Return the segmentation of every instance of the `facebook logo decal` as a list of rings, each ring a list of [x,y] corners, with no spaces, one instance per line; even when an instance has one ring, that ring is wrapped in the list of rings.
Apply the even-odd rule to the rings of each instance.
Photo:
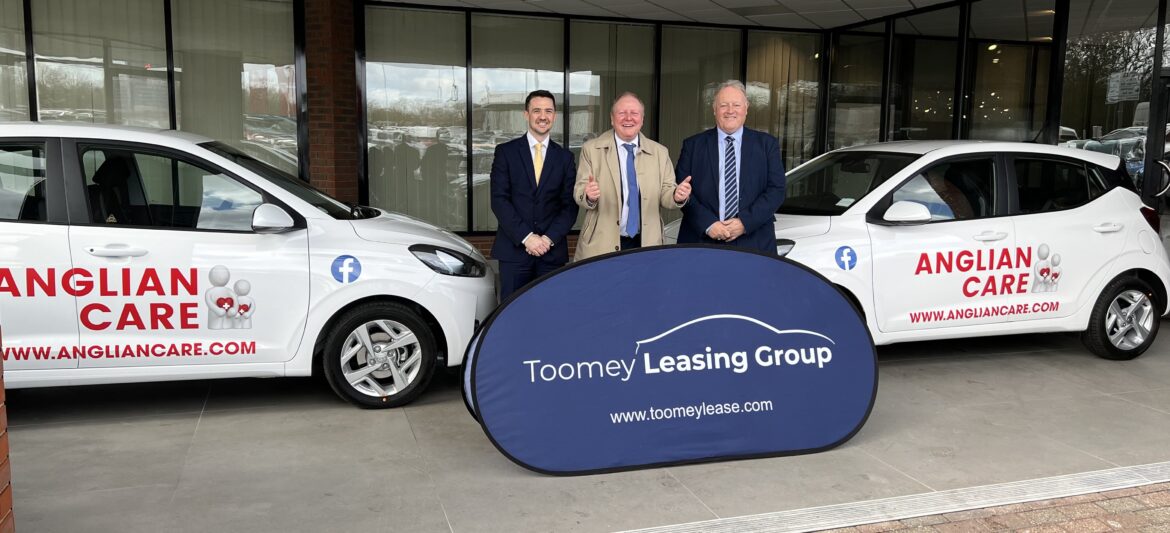
[[[854,250],[848,246],[842,246],[836,250],[835,259],[838,267],[844,270],[852,270],[857,264],[857,256]]]
[[[347,284],[356,281],[359,277],[361,273],[361,265],[357,258],[349,255],[343,255],[336,258],[332,263],[331,270],[333,277],[340,283]]]

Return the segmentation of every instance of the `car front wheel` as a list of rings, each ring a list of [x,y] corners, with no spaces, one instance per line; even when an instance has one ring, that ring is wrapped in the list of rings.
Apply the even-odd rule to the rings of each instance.
[[[327,381],[338,395],[363,408],[389,408],[405,405],[422,393],[432,377],[437,358],[437,346],[432,333],[423,320],[412,310],[398,303],[379,302],[364,304],[347,311],[337,323],[327,339],[322,361]]]
[[[1091,351],[1101,357],[1113,360],[1129,360],[1137,357],[1150,347],[1159,329],[1162,308],[1149,285],[1138,278],[1120,278],[1110,283],[1099,297],[1090,316],[1089,327],[1082,336],[1082,340]]]

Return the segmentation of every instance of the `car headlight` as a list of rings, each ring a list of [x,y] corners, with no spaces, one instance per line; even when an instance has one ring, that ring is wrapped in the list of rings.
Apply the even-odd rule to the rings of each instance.
[[[413,255],[437,273],[447,275],[463,277],[483,277],[486,273],[486,265],[479,261],[461,252],[436,246],[419,244],[408,247]]]
[[[777,254],[782,257],[786,256],[795,246],[795,242],[789,239],[776,239]]]

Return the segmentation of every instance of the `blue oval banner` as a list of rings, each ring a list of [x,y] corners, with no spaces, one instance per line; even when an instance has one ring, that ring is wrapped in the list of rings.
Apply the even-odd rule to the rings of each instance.
[[[860,315],[843,293],[812,270],[779,257],[714,246],[676,246],[640,249],[577,263],[542,279],[516,295],[493,314],[470,347],[465,361],[464,394],[469,409],[501,452],[524,467],[550,474],[584,474],[699,461],[809,453],[836,447],[860,430],[872,409],[877,387],[876,357],[872,339]]]

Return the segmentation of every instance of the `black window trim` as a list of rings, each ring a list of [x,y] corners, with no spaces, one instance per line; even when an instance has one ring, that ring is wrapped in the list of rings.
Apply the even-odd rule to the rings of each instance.
[[[1020,211],[1019,200],[1018,181],[1015,166],[1016,161],[1020,159],[1055,162],[1070,165],[1080,165],[1087,179],[1092,179],[1090,169],[1096,165],[1082,159],[1054,154],[1043,154],[1023,152],[1011,152],[1003,154],[1007,173],[1008,189],[1011,199],[1011,216],[1024,216],[1041,215],[1069,211],[1081,208],[1119,187],[1117,184],[1107,183],[1101,183],[1103,191],[1099,196],[1090,199],[1086,202],[1074,207],[1034,213],[1024,213]]]
[[[62,138],[61,143],[61,159],[63,163],[69,209],[68,216],[70,225],[110,228],[140,229],[258,235],[255,231],[233,230],[144,225],[110,225],[91,221],[89,199],[84,186],[86,180],[83,168],[82,157],[84,151],[95,147],[129,151],[168,158],[217,172],[234,180],[243,186],[261,195],[262,203],[269,203],[282,207],[294,220],[293,230],[307,229],[307,221],[301,214],[276,197],[222,166],[185,151],[161,145],[99,138]]]
[[[1012,216],[1007,208],[1008,196],[1003,158],[1003,154],[995,152],[975,152],[943,157],[921,165],[909,176],[905,178],[896,185],[870,208],[866,215],[866,223],[883,226],[918,226],[962,222],[983,221]],[[891,222],[884,220],[883,216],[892,204],[893,195],[902,187],[912,180],[921,175],[922,171],[937,165],[964,161],[985,160],[991,158],[994,175],[992,180],[993,190],[993,216],[961,220],[956,219],[919,222]],[[930,154],[924,154],[924,159]]]
[[[46,166],[45,174],[46,220],[0,220],[0,223],[9,223],[55,225],[68,225],[67,207],[68,203],[63,176],[60,139],[52,137],[5,137],[0,139],[0,147],[23,147],[39,145],[44,149]]]

